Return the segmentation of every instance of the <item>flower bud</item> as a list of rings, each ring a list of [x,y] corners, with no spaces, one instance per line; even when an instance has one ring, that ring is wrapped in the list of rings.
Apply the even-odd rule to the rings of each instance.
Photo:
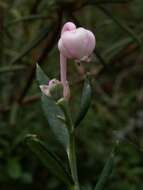
[[[47,96],[51,97],[56,101],[63,97],[63,86],[61,82],[55,79],[51,79],[53,80],[50,80],[48,85],[40,85],[40,88],[43,93]]]
[[[81,27],[77,28],[76,27],[73,23],[69,22],[65,24],[62,30],[61,37],[58,43],[58,47],[60,51],[64,56],[71,59],[80,60],[86,60],[92,53],[95,47],[96,42],[94,34],[90,31]]]

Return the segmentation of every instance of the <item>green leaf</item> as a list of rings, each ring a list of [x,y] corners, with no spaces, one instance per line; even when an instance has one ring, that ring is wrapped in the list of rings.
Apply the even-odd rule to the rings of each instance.
[[[56,154],[50,150],[48,148],[45,144],[34,135],[28,135],[28,138],[27,136],[26,141],[28,146],[32,151],[38,157],[45,167],[47,167],[51,172],[52,173],[58,178],[64,182],[69,185],[72,185],[73,183],[72,177],[70,175],[66,170],[63,165],[62,161],[58,158]]]
[[[69,135],[68,130],[65,123],[63,122],[65,119],[66,121],[65,116],[62,110],[61,109],[56,103],[53,99],[47,96],[46,97],[43,93],[42,98],[42,106],[46,117],[49,123],[49,125],[51,129],[54,133],[61,144],[62,144],[66,149],[69,142]],[[61,119],[59,118],[63,118],[63,121]]]
[[[75,122],[75,126],[78,126],[85,116],[88,110],[91,103],[92,95],[92,90],[91,85],[89,79],[86,79],[84,83],[84,84],[81,100],[81,104],[79,113]]]
[[[49,125],[52,130],[56,136],[57,138],[61,143],[65,147],[67,147],[68,141],[69,143],[69,138],[68,131],[66,127],[66,124],[63,122],[64,120],[65,118],[63,111],[61,109],[52,98],[48,97],[43,94],[41,100],[42,98],[42,106],[46,117],[49,123]],[[41,66],[37,65],[36,74],[39,85],[46,84],[48,83],[49,79],[44,72],[40,67]],[[63,118],[63,120],[62,122],[62,120],[59,118]]]
[[[115,164],[115,150],[118,144],[116,142],[115,148],[114,148],[106,162],[101,174],[97,183],[94,189],[95,190],[103,190],[107,181],[109,178],[112,172],[113,168]]]
[[[47,76],[38,64],[36,66],[36,77],[39,84],[39,85],[48,84],[49,80],[49,78]]]

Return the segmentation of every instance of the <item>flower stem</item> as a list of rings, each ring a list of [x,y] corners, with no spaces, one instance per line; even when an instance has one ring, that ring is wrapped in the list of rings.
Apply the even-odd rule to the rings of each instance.
[[[63,94],[66,99],[69,99],[70,95],[70,91],[67,79],[67,58],[63,55],[60,53],[60,74],[62,85],[63,83],[64,90]]]
[[[77,171],[76,155],[75,146],[75,137],[74,128],[72,120],[70,113],[68,109],[68,106],[64,104],[64,106],[61,105],[61,106],[66,114],[64,115],[66,115],[69,127],[69,143],[67,149],[67,151],[69,162],[70,167],[72,176],[74,181],[74,186],[72,186],[70,190],[80,190],[78,178]],[[70,91],[69,86],[67,80],[67,58],[63,55],[60,52],[60,73],[61,81],[63,85],[64,89],[63,96],[64,94],[64,98],[68,100],[70,96]]]

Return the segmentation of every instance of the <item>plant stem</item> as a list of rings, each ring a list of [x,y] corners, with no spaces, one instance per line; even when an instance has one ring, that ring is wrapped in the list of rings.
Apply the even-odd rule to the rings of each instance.
[[[62,85],[63,83],[64,90],[63,94],[66,99],[69,99],[70,95],[70,91],[69,86],[67,80],[67,58],[63,55],[60,53],[60,74]]]
[[[69,102],[63,98],[58,101],[58,105],[60,106],[64,113],[66,118],[66,123],[68,128],[69,136],[69,142],[67,146],[67,153],[70,167],[72,176],[74,183],[75,184],[70,187],[70,190],[80,190],[78,178],[77,169],[76,157],[75,142],[75,130],[71,115],[69,108],[69,104],[68,104]]]
[[[67,152],[68,154],[69,162],[71,170],[71,173],[75,184],[74,187],[71,188],[71,190],[80,190],[78,178],[77,169],[76,157],[75,144],[75,136],[74,132],[71,132],[70,135],[70,140]]]

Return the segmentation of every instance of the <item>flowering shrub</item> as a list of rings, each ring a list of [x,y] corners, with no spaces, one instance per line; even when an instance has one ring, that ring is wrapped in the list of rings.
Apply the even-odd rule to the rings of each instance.
[[[142,80],[143,72],[142,40],[143,36],[142,29],[143,1],[137,0],[43,0],[21,0],[6,0],[0,2],[0,37],[1,41],[0,52],[0,82],[1,86],[0,97],[0,189],[5,190],[19,190],[31,189],[38,190],[42,188],[44,190],[65,190],[67,185],[70,189],[75,188],[75,182],[69,162],[70,152],[68,148],[71,127],[70,122],[74,127],[74,132],[77,165],[77,169],[79,185],[81,190],[92,190],[96,187],[111,190],[137,190],[142,189],[142,183],[143,175],[142,162],[143,100]],[[86,50],[85,46],[92,45],[86,42],[91,40],[84,37],[90,30],[96,35],[95,48],[92,55],[86,55]],[[72,21],[66,26],[69,31],[63,32],[62,25],[68,21]],[[117,149],[113,148],[119,138],[120,140],[120,145]],[[76,43],[81,37],[82,47],[80,43]],[[65,39],[75,43],[65,43]],[[63,46],[59,53],[59,45]],[[38,86],[37,83],[35,73],[37,73]],[[72,36],[70,30],[75,32]],[[70,47],[74,44],[74,50]],[[71,51],[65,51],[65,45],[67,49]],[[31,149],[37,156],[32,154]],[[60,58],[61,51],[64,52]],[[103,166],[106,165],[102,173]],[[41,163],[37,158],[41,159]],[[36,62],[38,65],[36,69]]]
[[[67,184],[70,190],[80,190],[80,186],[78,178],[77,166],[76,159],[76,145],[75,136],[76,128],[85,116],[87,112],[90,105],[91,97],[91,86],[88,77],[86,80],[83,93],[81,110],[80,110],[75,122],[73,121],[70,110],[69,106],[70,94],[70,88],[67,79],[67,58],[72,59],[80,61],[86,61],[92,53],[95,47],[95,39],[94,34],[90,31],[86,29],[82,28],[77,28],[73,23],[69,22],[64,25],[61,33],[61,37],[59,41],[58,46],[60,53],[60,66],[61,82],[55,79],[50,80],[45,78],[45,74],[37,64],[37,78],[39,82],[40,88],[42,92],[42,103],[44,112],[49,124],[55,135],[59,141],[63,146],[66,152],[68,157],[70,171],[66,171],[62,163],[57,160],[61,160],[56,158],[57,156],[50,152],[46,147],[46,145],[34,135],[28,135],[27,142],[32,151],[36,154],[53,173]],[[110,174],[112,168],[113,160],[113,153],[110,157],[96,186],[94,190],[102,190],[109,174]]]

